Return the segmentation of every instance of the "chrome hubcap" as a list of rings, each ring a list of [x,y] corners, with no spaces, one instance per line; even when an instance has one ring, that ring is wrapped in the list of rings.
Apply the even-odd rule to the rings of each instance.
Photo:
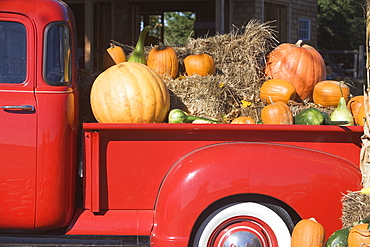
[[[210,238],[208,243],[208,247],[268,247],[277,246],[277,240],[274,233],[270,227],[263,222],[257,219],[250,217],[246,218],[240,217],[235,217],[237,218],[230,219],[222,223],[212,234]]]

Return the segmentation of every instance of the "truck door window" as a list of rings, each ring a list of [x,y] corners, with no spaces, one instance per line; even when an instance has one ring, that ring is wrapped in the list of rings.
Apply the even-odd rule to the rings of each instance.
[[[65,85],[69,85],[71,81],[71,40],[69,27],[64,23],[57,22],[49,25],[46,30],[45,37],[44,76],[45,81],[50,85],[57,86]]]
[[[20,23],[16,22],[8,21],[0,21],[0,83],[21,83],[25,81],[26,77],[26,29],[24,25]]]

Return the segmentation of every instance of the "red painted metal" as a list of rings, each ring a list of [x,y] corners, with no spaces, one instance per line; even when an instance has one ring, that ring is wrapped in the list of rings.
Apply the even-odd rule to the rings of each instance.
[[[5,227],[16,228],[20,227],[33,228],[35,220],[34,212],[36,203],[36,182],[37,176],[36,163],[37,155],[36,150],[37,142],[36,138],[37,118],[36,114],[32,112],[14,111],[8,111],[0,109],[1,128],[0,129],[0,162],[2,169],[0,176],[0,197],[6,204],[2,203],[0,210],[0,214],[4,216],[0,218],[0,227]],[[35,82],[31,72],[27,74],[24,84],[16,86],[12,84],[0,84],[0,106],[36,105],[33,91]],[[35,46],[35,38],[34,27],[31,20],[25,16],[14,14],[5,14],[0,12],[0,21],[9,21],[22,23],[26,28],[26,33],[30,40],[27,44],[27,62],[34,60],[36,55],[33,49]]]
[[[105,124],[89,123],[84,125],[86,136],[98,133],[100,142],[100,205],[102,210],[148,210],[155,209],[156,213],[152,237],[155,246],[179,246],[186,245],[196,219],[209,205],[218,200],[232,195],[253,193],[275,198],[287,204],[303,217],[314,217],[324,224],[329,233],[340,227],[341,204],[340,197],[348,190],[356,190],[360,188],[361,177],[358,166],[362,127],[315,126],[225,125],[159,124]],[[86,194],[93,195],[92,188],[86,187]],[[320,204],[306,203],[321,200]]]
[[[289,146],[260,143],[231,143],[215,145],[195,151],[179,161],[171,170],[163,182],[156,204],[156,224],[152,234],[155,246],[184,246],[197,218],[211,203],[231,195],[245,194],[245,200],[248,200],[248,194],[257,194],[275,198],[285,203],[295,210],[303,218],[314,217],[323,225],[329,234],[341,227],[341,206],[340,199],[347,190],[356,190],[360,189],[361,175],[356,165],[340,157],[331,155],[321,152]],[[170,219],[172,224],[163,224]]]
[[[100,160],[100,154],[101,152],[99,146],[100,146],[99,137],[100,136],[98,132],[89,132],[85,134],[85,146],[86,150],[85,157],[85,187],[89,188],[85,194],[85,208],[90,210],[92,212],[99,212],[101,208],[100,207],[100,195],[101,197],[100,188],[100,170],[99,166]]]
[[[89,210],[78,209],[76,212],[66,233],[68,235],[133,235],[131,236],[150,235],[153,223],[154,210],[111,210],[107,211],[103,214],[95,214]]]
[[[75,38],[73,16],[65,4],[61,2],[44,0],[26,1],[21,0],[17,1],[0,1],[0,21],[9,21],[21,23],[25,26],[27,43],[26,68],[27,75],[25,81],[21,83],[0,83],[0,106],[12,106],[29,105],[34,107],[34,111],[9,111],[0,109],[1,126],[0,139],[0,162],[2,169],[0,176],[1,191],[0,224],[0,229],[49,229],[58,228],[68,225],[73,215],[74,207],[77,149],[78,102],[76,81],[77,75],[74,42],[72,49],[72,84],[68,86],[50,86],[44,81],[42,72],[43,68],[44,34],[45,28],[48,23],[62,21],[70,27],[73,39]]]

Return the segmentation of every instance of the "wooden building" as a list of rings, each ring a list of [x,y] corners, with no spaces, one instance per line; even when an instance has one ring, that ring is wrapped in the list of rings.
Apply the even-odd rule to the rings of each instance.
[[[71,8],[75,15],[78,34],[78,42],[81,67],[87,69],[100,69],[103,51],[109,46],[109,40],[112,39],[128,45],[133,45],[136,41],[140,31],[140,24],[147,21],[150,15],[157,15],[162,16],[166,12],[182,12],[189,11],[194,13],[196,17],[193,31],[196,37],[218,33],[227,33],[234,27],[239,28],[253,18],[264,21],[274,21],[271,25],[276,26],[279,42],[295,42],[299,39],[303,39],[306,43],[316,46],[317,42],[317,0],[64,0]]]

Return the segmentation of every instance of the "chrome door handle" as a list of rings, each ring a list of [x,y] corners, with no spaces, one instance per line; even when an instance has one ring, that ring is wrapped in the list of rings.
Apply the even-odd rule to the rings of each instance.
[[[35,109],[36,108],[32,105],[21,105],[17,106],[2,106],[0,107],[6,111],[32,111],[32,113]]]

